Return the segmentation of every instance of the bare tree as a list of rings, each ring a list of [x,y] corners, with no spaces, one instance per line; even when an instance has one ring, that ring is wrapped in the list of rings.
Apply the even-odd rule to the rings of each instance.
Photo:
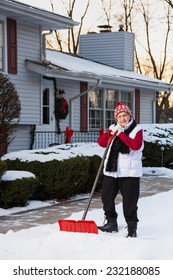
[[[109,0],[109,2],[105,2],[105,0],[101,0],[102,7],[104,12],[105,18],[106,16],[106,21],[108,26],[111,26],[110,22],[111,20],[111,12],[113,5],[113,0]]]
[[[14,86],[10,81],[8,77],[0,73],[0,152],[1,156],[6,152],[7,146],[11,143],[14,138],[14,136],[12,139],[12,134],[14,130],[17,126],[19,122],[21,106],[20,105],[19,96],[18,98],[17,92]]]
[[[147,73],[152,76],[158,79],[163,80],[165,77],[166,70],[170,67],[170,63],[168,60],[168,48],[170,32],[171,31],[170,24],[171,26],[170,17],[171,19],[170,7],[165,8],[165,34],[162,41],[162,46],[163,52],[162,59],[160,59],[159,64],[156,56],[157,56],[155,49],[152,49],[151,44],[150,22],[152,17],[150,13],[149,3],[146,5],[144,5],[142,0],[140,0],[140,11],[143,17],[145,27],[146,43],[146,48],[147,58],[145,62],[142,66],[140,64],[140,69],[147,69]],[[156,118],[157,122],[160,122],[161,120],[161,116],[165,116],[163,121],[167,121],[169,117],[169,101],[168,97],[163,94],[158,93],[157,98],[157,113]],[[172,73],[169,80],[170,83],[172,80]],[[162,98],[159,98],[159,94],[160,96]]]
[[[85,18],[87,14],[90,4],[91,0],[87,0],[83,12],[82,10],[82,15],[80,16],[79,23],[78,27],[73,28],[68,30],[67,32],[67,36],[64,37],[67,38],[67,43],[64,43],[63,40],[62,32],[55,30],[54,29],[55,37],[56,41],[58,45],[58,50],[62,51],[64,50],[64,46],[66,45],[68,52],[71,53],[77,54],[78,53],[79,43],[79,38],[82,31],[83,26]],[[69,18],[73,19],[74,13],[78,0],[60,0],[64,7],[67,15]],[[47,43],[51,48],[54,48],[54,44],[49,40]],[[54,5],[52,1],[51,2],[52,11],[54,12]]]
[[[169,4],[172,9],[173,9],[173,1],[169,0],[163,0],[168,4]]]

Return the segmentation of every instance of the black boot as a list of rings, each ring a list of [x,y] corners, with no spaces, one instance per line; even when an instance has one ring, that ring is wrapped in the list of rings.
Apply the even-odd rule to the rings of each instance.
[[[107,222],[107,223],[102,226],[98,226],[98,229],[104,232],[111,232],[109,233],[114,232],[118,232],[118,230],[117,217],[108,217],[106,218]]]
[[[136,233],[137,229],[137,222],[133,221],[131,221],[127,222],[128,226],[127,225],[128,229],[128,232],[127,237],[137,237],[137,231]]]

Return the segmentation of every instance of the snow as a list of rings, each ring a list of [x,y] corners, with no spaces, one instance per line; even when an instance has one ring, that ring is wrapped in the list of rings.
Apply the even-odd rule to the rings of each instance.
[[[60,52],[56,52],[51,50],[46,49],[46,57],[47,61],[48,61],[54,65],[61,67],[77,74],[82,73],[91,77],[104,77],[108,79],[117,77],[115,78],[128,79],[132,79],[137,81],[141,83],[145,81],[148,82],[154,83],[156,87],[157,84],[162,85],[166,85],[170,88],[172,87],[171,84],[166,83],[163,81],[151,77],[145,76],[135,72],[131,71],[127,71],[119,69],[109,66],[93,61],[79,57],[72,56],[68,54]]]
[[[14,171],[16,170],[12,171],[9,170],[5,172],[2,177],[1,180],[6,181],[12,181],[17,179],[28,178],[35,178],[35,175],[33,173],[26,171]]]
[[[119,228],[119,233],[107,233],[99,232],[99,234],[76,233],[70,232],[64,232],[59,230],[58,223],[42,225],[28,229],[24,229],[17,232],[9,231],[5,234],[0,234],[0,246],[1,250],[0,259],[5,260],[64,260],[70,259],[75,260],[79,259],[84,260],[99,260],[103,259],[118,260],[169,260],[173,259],[173,217],[172,212],[173,190],[162,193],[146,198],[139,199],[139,215],[138,238],[125,238],[126,234],[126,224],[122,215],[122,206],[120,203],[117,207]],[[100,209],[89,211],[87,216],[87,220],[94,220],[99,226],[103,221],[103,211]],[[71,215],[68,219],[76,220],[80,220],[82,215],[82,211]]]
[[[15,232],[10,230],[5,234],[0,234],[0,246],[1,250],[0,259],[3,260],[93,260],[165,260],[173,260],[173,217],[172,212],[173,190],[161,193],[148,197],[139,198],[138,208],[139,207],[138,213],[139,217],[138,234],[138,238],[125,238],[127,230],[125,221],[123,215],[121,203],[117,205],[119,233],[104,233],[99,231],[98,236],[97,234],[66,232],[60,231],[58,223],[41,225],[29,229],[25,229]],[[31,161],[36,160],[45,161],[55,159],[61,160],[79,155],[92,155],[97,154],[102,156],[105,150],[99,147],[97,143],[79,143],[77,144],[67,144],[55,146],[44,150],[30,150],[10,153],[3,156],[2,159],[10,159],[19,158],[25,161]],[[164,167],[156,168],[145,167],[143,170],[144,175],[153,176],[159,176],[173,179],[173,171]],[[91,209],[87,215],[86,220],[94,220],[98,226],[103,223],[103,209]],[[51,202],[30,201],[26,207],[22,207],[21,211],[44,206],[53,203]],[[20,207],[9,209],[0,209],[0,216],[7,215],[20,211]],[[157,126],[148,126],[143,137],[147,137],[151,132],[155,134],[156,140],[158,135]],[[165,143],[165,139],[172,141],[170,138],[172,125],[168,125],[165,137],[163,135],[163,143]],[[74,213],[67,219],[78,220],[82,218],[83,211]]]

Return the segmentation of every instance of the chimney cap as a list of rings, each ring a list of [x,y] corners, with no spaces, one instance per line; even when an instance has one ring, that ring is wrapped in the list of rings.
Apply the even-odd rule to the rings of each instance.
[[[107,24],[108,25],[104,24],[106,25],[99,25],[98,27],[100,28],[100,32],[111,32],[111,30],[112,26],[111,26]]]

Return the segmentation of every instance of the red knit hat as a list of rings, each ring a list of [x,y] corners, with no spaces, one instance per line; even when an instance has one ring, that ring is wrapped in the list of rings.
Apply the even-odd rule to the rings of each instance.
[[[132,113],[128,106],[125,104],[121,102],[117,102],[116,107],[114,111],[114,116],[116,120],[117,115],[120,113],[124,112],[128,114],[132,117]]]

